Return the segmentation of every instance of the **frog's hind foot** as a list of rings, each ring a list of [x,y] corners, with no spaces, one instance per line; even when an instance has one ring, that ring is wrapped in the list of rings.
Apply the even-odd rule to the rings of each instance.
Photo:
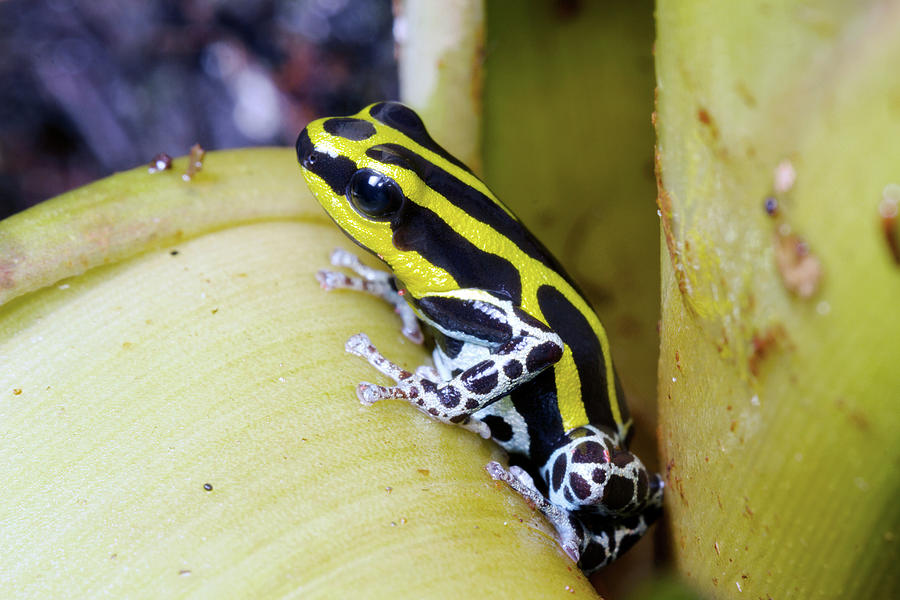
[[[584,539],[584,532],[580,522],[563,509],[549,502],[537,489],[530,475],[518,466],[512,466],[508,471],[495,461],[491,461],[486,465],[485,469],[492,478],[505,483],[543,514],[554,527],[557,533],[557,541],[562,549],[574,562],[578,563],[580,558]]]

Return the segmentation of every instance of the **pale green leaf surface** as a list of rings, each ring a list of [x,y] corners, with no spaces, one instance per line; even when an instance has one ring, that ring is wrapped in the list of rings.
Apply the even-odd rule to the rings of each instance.
[[[344,340],[363,330],[393,358],[409,368],[425,360],[423,351],[404,340],[389,306],[359,294],[322,292],[313,278],[335,245],[351,246],[306,193],[291,148],[209,153],[203,171],[190,183],[182,182],[177,172],[149,175],[144,168],[114,176],[38,206],[0,224],[0,242],[19,251],[5,293],[14,299],[0,307],[0,464],[5,491],[0,496],[0,590],[2,597],[462,597],[570,596],[567,586],[581,597],[593,594],[589,583],[559,549],[545,521],[512,492],[490,480],[482,465],[499,454],[493,445],[459,429],[439,425],[396,401],[365,408],[354,397],[355,382],[381,378],[366,363],[343,352]]]
[[[668,502],[677,568],[710,597],[894,597],[898,591],[897,558],[900,479],[900,318],[900,267],[892,260],[877,212],[885,188],[900,181],[900,12],[898,2],[857,3],[661,2],[658,7],[657,67],[660,198],[664,227],[662,344],[660,362],[661,433],[669,487]],[[812,292],[806,296],[789,290],[790,273],[777,266],[779,239],[799,235],[821,274],[806,276]],[[779,200],[779,214],[770,217],[762,208],[769,194]],[[795,182],[775,180],[793,169]]]

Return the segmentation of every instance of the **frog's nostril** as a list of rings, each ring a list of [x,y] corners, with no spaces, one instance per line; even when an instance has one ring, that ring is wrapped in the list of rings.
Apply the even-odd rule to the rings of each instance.
[[[306,129],[304,129],[299,135],[296,144],[296,149],[298,162],[305,167],[308,167],[315,163],[315,154],[313,145]]]

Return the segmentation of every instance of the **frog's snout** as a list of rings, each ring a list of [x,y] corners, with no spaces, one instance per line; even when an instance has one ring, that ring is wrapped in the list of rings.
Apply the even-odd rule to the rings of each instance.
[[[312,167],[316,161],[316,155],[313,145],[306,128],[304,128],[299,135],[296,144],[297,159],[302,167],[308,169]]]

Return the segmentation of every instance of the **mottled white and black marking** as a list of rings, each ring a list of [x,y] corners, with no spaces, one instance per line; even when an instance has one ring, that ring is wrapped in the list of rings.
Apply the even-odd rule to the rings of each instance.
[[[397,382],[397,386],[387,387],[369,383],[361,383],[356,391],[365,405],[389,398],[404,399],[435,419],[447,423],[469,423],[473,415],[502,398],[511,390],[532,378],[561,357],[564,347],[559,337],[538,321],[523,318],[509,301],[500,301],[479,290],[458,290],[451,296],[433,296],[432,315],[438,304],[448,311],[450,306],[458,312],[457,332],[464,332],[485,343],[488,337],[495,342],[481,360],[447,379],[431,379],[401,369],[381,355],[364,334],[355,335],[347,342],[347,351],[366,359],[377,369]],[[512,371],[503,368],[513,358],[521,362],[521,368]],[[437,329],[436,323],[425,322]],[[470,319],[464,325],[462,318]],[[442,325],[439,330],[448,333]]]
[[[491,462],[485,468],[492,478],[506,483],[530,503],[540,510],[557,531],[559,544],[587,575],[609,564],[633,546],[646,532],[648,528],[659,516],[662,510],[663,484],[659,476],[655,474],[654,493],[638,513],[618,519],[610,519],[608,515],[592,514],[590,506],[584,506],[582,511],[567,510],[547,499],[536,487],[531,477],[521,468],[513,466],[507,472],[499,463]]]
[[[528,425],[508,394],[558,360],[563,348],[561,340],[548,328],[512,306],[478,290],[459,290],[418,303],[426,325],[435,332],[439,341],[433,353],[435,366],[420,365],[413,374],[383,356],[365,334],[356,334],[347,341],[346,351],[366,359],[372,366],[398,384],[390,387],[364,382],[357,386],[357,396],[366,406],[385,399],[403,399],[438,421],[457,425],[495,441],[512,454],[527,455],[532,446]],[[588,574],[612,562],[636,542],[661,512],[664,485],[658,474],[651,474],[637,457],[625,449],[618,431],[589,425],[566,432],[537,472],[546,492],[540,491],[527,471],[515,465],[508,472],[495,462],[486,467],[492,478],[502,480],[542,512],[558,532],[560,546]],[[363,278],[352,278],[326,269],[316,274],[324,289],[351,289],[377,295],[392,304],[403,319],[405,336],[410,328],[402,308],[415,315],[390,281],[391,274],[363,266],[354,255],[338,249],[332,255],[332,265],[349,267]],[[464,337],[460,345],[446,342]]]

